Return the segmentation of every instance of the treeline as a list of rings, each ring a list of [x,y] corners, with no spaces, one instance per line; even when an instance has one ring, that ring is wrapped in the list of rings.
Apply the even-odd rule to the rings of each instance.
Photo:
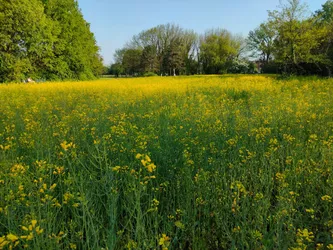
[[[65,79],[89,79],[93,78],[101,73],[103,69],[102,59],[99,53],[99,49],[93,34],[90,30],[89,24],[85,21],[76,0],[0,0],[0,82],[17,81],[21,81],[30,77],[36,79],[54,80]]]
[[[212,29],[200,35],[190,30],[186,30],[177,25],[172,24],[162,25],[146,30],[135,36],[121,49],[117,50],[115,54],[115,61],[107,70],[107,74],[120,75],[149,75],[208,74],[231,73],[280,73],[305,75],[312,74],[331,76],[333,67],[333,0],[328,0],[321,9],[310,15],[306,5],[298,0],[287,0],[286,4],[282,4],[278,10],[268,12],[268,20],[249,33],[247,39],[223,29]]]
[[[254,64],[251,70],[248,64],[242,55],[244,50],[245,40],[240,36],[234,35],[228,31],[223,29],[214,29],[207,31],[204,35],[198,36],[194,31],[182,29],[180,26],[173,24],[168,24],[158,26],[142,32],[134,36],[131,41],[126,44],[124,48],[117,50],[115,54],[115,63],[110,66],[109,73],[116,75],[124,74],[129,75],[158,74],[166,75],[216,73],[226,73],[232,71],[237,74],[240,69],[247,71],[254,70]]]

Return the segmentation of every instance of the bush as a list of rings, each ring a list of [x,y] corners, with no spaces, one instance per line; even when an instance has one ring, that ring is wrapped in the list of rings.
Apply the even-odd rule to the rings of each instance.
[[[143,76],[145,77],[149,77],[158,76],[156,73],[152,72],[146,72],[146,74],[145,72]]]
[[[270,62],[265,64],[264,64],[261,69],[261,73],[268,74],[275,74],[280,73],[279,64],[275,62]]]

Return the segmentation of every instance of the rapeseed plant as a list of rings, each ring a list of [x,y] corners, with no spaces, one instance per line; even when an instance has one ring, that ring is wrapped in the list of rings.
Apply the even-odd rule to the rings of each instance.
[[[0,86],[0,193],[0,249],[31,248],[42,249],[260,249],[333,249],[332,199],[333,195],[333,123],[332,80],[302,78],[290,80],[278,80],[273,77],[261,76],[194,76],[169,78],[165,77],[116,79],[87,82],[46,83],[31,85],[12,84]]]

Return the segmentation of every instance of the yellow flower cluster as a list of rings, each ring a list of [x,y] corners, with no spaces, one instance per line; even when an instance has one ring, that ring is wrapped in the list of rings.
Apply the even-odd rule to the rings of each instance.
[[[154,172],[156,169],[156,165],[153,163],[152,162],[149,156],[147,155],[137,154],[136,157],[136,159],[141,159],[142,166],[143,165],[146,169],[149,173],[150,173]]]
[[[31,220],[31,224],[27,226],[21,226],[21,229],[27,234],[19,236],[18,236],[14,234],[10,233],[5,236],[0,237],[0,249],[4,249],[5,246],[9,246],[9,249],[12,249],[19,245],[22,242],[24,248],[28,248],[28,242],[33,240],[36,235],[41,235],[44,231],[44,229],[41,229],[40,226],[36,226],[37,224],[37,220]]]
[[[159,244],[162,248],[162,250],[168,250],[168,248],[170,245],[171,238],[166,235],[167,234],[162,234],[161,238],[159,240]]]
[[[65,151],[67,151],[71,148],[75,148],[75,144],[73,142],[69,142],[69,143],[66,141],[65,141],[60,144],[61,148]]]

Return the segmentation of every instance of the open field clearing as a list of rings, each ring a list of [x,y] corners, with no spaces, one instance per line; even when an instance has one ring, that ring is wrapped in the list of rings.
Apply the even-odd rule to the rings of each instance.
[[[203,76],[199,77],[163,77],[101,80],[89,82],[77,82],[0,85],[0,249],[22,248],[37,249],[267,249],[333,249],[333,80],[306,78],[283,80],[262,76]]]

